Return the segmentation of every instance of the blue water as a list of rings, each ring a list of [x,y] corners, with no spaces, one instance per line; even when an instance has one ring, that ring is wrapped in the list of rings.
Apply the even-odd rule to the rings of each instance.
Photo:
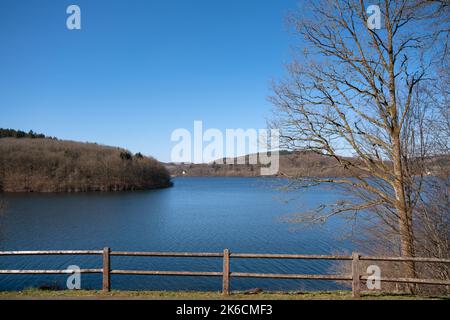
[[[234,252],[257,253],[287,253],[320,254],[348,253],[352,248],[350,242],[338,240],[346,229],[346,222],[335,218],[324,225],[306,228],[284,221],[287,215],[314,207],[324,201],[331,202],[343,196],[337,190],[316,188],[301,192],[286,192],[279,189],[286,181],[269,178],[233,178],[211,177],[203,178],[186,177],[174,179],[174,188],[160,190],[118,193],[32,194],[0,194],[0,200],[6,201],[7,208],[0,218],[0,250],[101,249],[107,245],[113,250],[136,251],[165,251],[222,252],[225,247]],[[151,290],[220,290],[222,278],[133,276],[112,275],[112,289]],[[221,271],[222,263],[221,258],[184,258],[112,257],[112,269],[208,271]],[[328,261],[297,261],[252,259],[248,260],[239,259],[231,261],[231,272],[283,273],[333,273],[333,264]],[[10,257],[0,256],[0,269],[64,269],[71,265],[77,265],[81,268],[101,268],[101,256],[38,256]],[[342,288],[341,284],[324,281],[231,278],[231,290],[243,290],[257,287],[266,290],[313,290]],[[64,288],[66,284],[66,275],[0,275],[0,290],[15,290],[46,285]],[[90,275],[82,275],[81,286],[86,289],[101,288],[101,274]]]

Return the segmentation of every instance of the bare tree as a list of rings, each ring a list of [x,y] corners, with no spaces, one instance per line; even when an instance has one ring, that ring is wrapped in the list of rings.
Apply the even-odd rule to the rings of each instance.
[[[416,254],[413,223],[415,211],[421,199],[429,158],[436,151],[432,146],[436,140],[430,126],[435,112],[435,106],[443,103],[434,90],[427,90],[443,79],[438,77],[438,71],[443,69],[443,61],[447,59],[447,46],[449,7],[445,2],[401,0],[395,1],[378,1],[382,25],[380,29],[369,29],[368,24],[367,4],[362,0],[317,0],[309,2],[310,8],[302,8],[303,16],[295,14],[290,17],[297,34],[303,38],[304,47],[288,68],[288,77],[274,86],[274,95],[271,99],[276,106],[276,119],[272,124],[281,130],[284,147],[291,149],[310,150],[334,159],[336,165],[349,171],[353,178],[297,178],[302,187],[328,183],[337,184],[353,193],[353,199],[319,207],[312,216],[306,216],[310,222],[323,221],[332,216],[340,214],[349,214],[354,217],[361,212],[370,212],[370,217],[398,236],[400,255],[410,257]],[[415,263],[406,263],[403,272],[407,277],[416,277]]]

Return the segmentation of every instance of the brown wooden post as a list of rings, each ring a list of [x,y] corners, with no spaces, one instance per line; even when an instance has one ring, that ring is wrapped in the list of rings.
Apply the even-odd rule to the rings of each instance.
[[[103,291],[108,292],[110,291],[110,248],[106,246],[103,250],[103,282],[102,287]]]
[[[352,297],[355,298],[359,298],[360,296],[360,254],[356,252],[353,252],[352,255]]]
[[[230,256],[229,249],[224,249],[223,256],[223,287],[222,291],[223,295],[229,295],[229,286],[230,266]]]

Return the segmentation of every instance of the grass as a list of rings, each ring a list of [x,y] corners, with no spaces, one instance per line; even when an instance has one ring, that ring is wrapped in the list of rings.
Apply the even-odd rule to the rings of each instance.
[[[251,300],[255,299],[262,300],[348,300],[352,299],[350,291],[309,292],[264,292],[257,294],[246,294],[242,292],[234,292],[229,296],[224,296],[219,292],[173,291],[112,291],[108,293],[95,290],[42,290],[33,288],[22,291],[7,292],[9,291],[0,291],[0,299],[101,299],[143,299],[196,300],[220,300],[224,299],[241,300]],[[427,299],[450,299],[450,297],[444,297],[416,296],[400,293],[371,293],[369,294],[362,294],[361,299],[366,300],[382,300]]]

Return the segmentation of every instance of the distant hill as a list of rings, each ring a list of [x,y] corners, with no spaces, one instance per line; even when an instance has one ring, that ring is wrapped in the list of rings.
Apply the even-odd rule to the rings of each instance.
[[[0,129],[0,172],[0,191],[7,192],[62,192],[138,190],[171,187],[170,176],[166,168],[155,159],[138,154],[133,155],[127,150],[115,147],[103,146],[92,143],[84,143],[46,138],[42,135],[11,130]]]
[[[332,158],[309,151],[297,151],[295,152],[281,151],[279,157],[279,172],[276,176],[297,177],[350,177],[352,173],[338,165],[337,161]],[[238,158],[246,164],[237,164],[237,159],[231,159],[231,164],[219,164],[215,162],[207,164],[175,163],[167,163],[166,166],[172,176],[244,176],[248,177],[255,176],[260,176],[261,164],[249,164],[249,155]],[[443,171],[450,172],[450,162],[448,156],[435,156],[427,159],[426,163],[428,175],[440,175]],[[353,158],[346,158],[350,160],[357,161]]]
[[[339,167],[334,159],[311,152],[293,152],[281,151],[279,157],[280,161],[279,168],[279,172],[278,176],[312,176],[321,177],[344,176],[349,176],[349,172]],[[173,177],[174,176],[260,176],[261,164],[249,164],[249,156],[238,158],[246,164],[237,164],[237,159],[230,159],[235,164],[219,164],[215,162],[208,164],[181,164],[169,163],[165,165]]]

